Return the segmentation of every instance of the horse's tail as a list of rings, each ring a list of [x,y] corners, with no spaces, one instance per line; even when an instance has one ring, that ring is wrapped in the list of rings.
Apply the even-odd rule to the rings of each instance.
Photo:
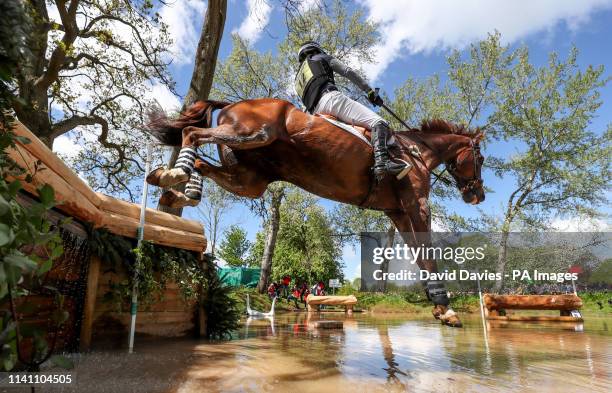
[[[206,128],[210,128],[212,123],[212,114],[215,109],[219,109],[229,105],[231,103],[219,101],[198,101],[188,107],[185,111],[181,112],[177,118],[173,119],[168,118],[167,114],[158,106],[149,111],[148,116],[148,122],[145,127],[145,130],[159,140],[163,144],[174,146],[181,146],[182,142],[182,131],[184,127],[191,126]]]

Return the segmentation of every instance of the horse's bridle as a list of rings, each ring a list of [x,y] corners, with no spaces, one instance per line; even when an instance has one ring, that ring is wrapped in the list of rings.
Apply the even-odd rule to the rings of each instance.
[[[445,168],[438,174],[430,170],[420,154],[418,156],[420,160],[428,171],[436,177],[436,178],[430,187],[433,187],[438,180],[439,180],[447,185],[451,185],[451,182],[443,176],[444,172],[448,172],[454,179],[459,190],[463,193],[469,191],[474,193],[478,187],[482,186],[483,182],[481,176],[481,167],[478,166],[478,162],[483,158],[480,152],[480,148],[479,144],[474,142],[474,139],[470,138],[470,146],[468,147],[472,153],[474,168],[474,177],[467,180],[457,175],[457,163],[452,161],[445,161]],[[418,134],[412,133],[411,137],[417,137],[421,143],[431,150],[437,157],[442,156],[421,137]],[[461,154],[461,150],[457,155],[457,157]],[[466,184],[461,185],[462,181]]]
[[[467,180],[458,176],[456,173],[456,162],[445,162],[445,170],[454,178],[458,188],[462,193],[469,192],[475,193],[478,188],[482,186],[483,183],[481,173],[482,166],[477,165],[483,158],[480,152],[480,147],[478,143],[475,143],[473,139],[470,139],[470,147],[472,154],[474,169],[474,177]],[[462,187],[461,182],[466,182]],[[460,151],[457,155],[458,157],[461,153]]]

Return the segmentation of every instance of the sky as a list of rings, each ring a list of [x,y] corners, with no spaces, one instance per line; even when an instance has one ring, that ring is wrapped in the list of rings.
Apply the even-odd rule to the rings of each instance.
[[[452,49],[463,50],[472,42],[482,39],[495,30],[500,31],[503,42],[512,46],[528,45],[532,62],[537,65],[545,64],[549,52],[556,51],[564,58],[574,44],[580,51],[578,60],[581,67],[603,64],[606,68],[605,75],[610,77],[612,66],[612,0],[513,0],[429,0],[359,0],[354,2],[346,1],[350,8],[362,8],[367,18],[380,22],[382,37],[376,48],[376,63],[363,66],[371,84],[390,94],[409,77],[425,79],[436,73],[443,78],[447,71],[446,57]],[[276,0],[229,0],[225,30],[219,53],[221,60],[231,52],[231,33],[236,33],[250,40],[256,49],[262,51],[273,50],[286,34],[283,13]],[[192,71],[192,63],[207,2],[200,0],[175,0],[166,3],[159,12],[167,24],[175,43],[171,49],[175,57],[170,69],[177,84],[178,94],[185,94]],[[486,170],[483,175],[487,186],[496,191],[488,194],[485,202],[475,207],[457,200],[450,203],[448,208],[466,216],[476,216],[482,210],[490,214],[499,211],[509,188],[507,180],[499,179]],[[237,224],[247,230],[252,241],[261,227],[261,221],[244,206],[236,205],[224,219],[223,226]],[[612,83],[600,91],[604,103],[590,127],[593,131],[600,132],[612,121]],[[344,272],[346,279],[358,277],[359,254],[349,246],[343,252]],[[167,110],[179,107],[181,98],[173,95],[161,86],[153,86],[154,94],[162,106]],[[554,224],[557,228],[567,230],[585,229],[592,225],[605,226],[605,222],[581,223],[560,216]],[[70,141],[60,138],[53,149],[59,151],[70,148]],[[187,207],[183,216],[199,220],[197,209]],[[321,205],[331,210],[335,203],[322,200]],[[303,7],[309,7],[314,0],[306,0]],[[487,146],[491,153],[496,153],[496,146]]]

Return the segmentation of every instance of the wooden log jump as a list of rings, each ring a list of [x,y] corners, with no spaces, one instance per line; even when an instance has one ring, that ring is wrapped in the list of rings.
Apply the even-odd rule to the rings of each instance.
[[[347,313],[352,314],[353,306],[357,303],[357,299],[354,295],[344,296],[316,296],[311,294],[306,299],[308,311],[310,312],[315,311],[315,307],[318,311],[318,306],[323,305],[333,305],[344,306]]]
[[[38,187],[48,183],[54,188],[56,200],[60,203],[57,208],[66,214],[79,220],[91,223],[96,227],[104,227],[116,234],[136,239],[139,223],[140,205],[123,201],[94,191],[58,157],[21,123],[16,123],[14,130],[15,134],[29,139],[31,143],[23,144],[17,141],[15,149],[9,149],[8,154],[33,177],[32,183],[22,182],[23,188],[31,194],[36,195]],[[147,208],[145,216],[144,239],[160,245],[200,252],[206,249],[206,240],[201,223],[181,218],[149,208]]]
[[[483,298],[485,309],[485,317],[489,320],[516,321],[531,322],[545,321],[554,322],[582,322],[584,318],[571,315],[571,311],[579,310],[583,304],[581,299],[575,295],[502,295],[484,294]],[[533,316],[503,315],[507,309],[522,310],[560,310],[560,316]]]

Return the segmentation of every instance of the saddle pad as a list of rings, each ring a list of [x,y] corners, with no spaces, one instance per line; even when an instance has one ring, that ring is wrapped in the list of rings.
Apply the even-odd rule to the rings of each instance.
[[[355,136],[370,146],[371,146],[371,144],[369,140],[363,135],[363,133],[358,130],[354,127],[350,125],[328,117],[319,115],[317,116],[340,128],[346,131]]]

